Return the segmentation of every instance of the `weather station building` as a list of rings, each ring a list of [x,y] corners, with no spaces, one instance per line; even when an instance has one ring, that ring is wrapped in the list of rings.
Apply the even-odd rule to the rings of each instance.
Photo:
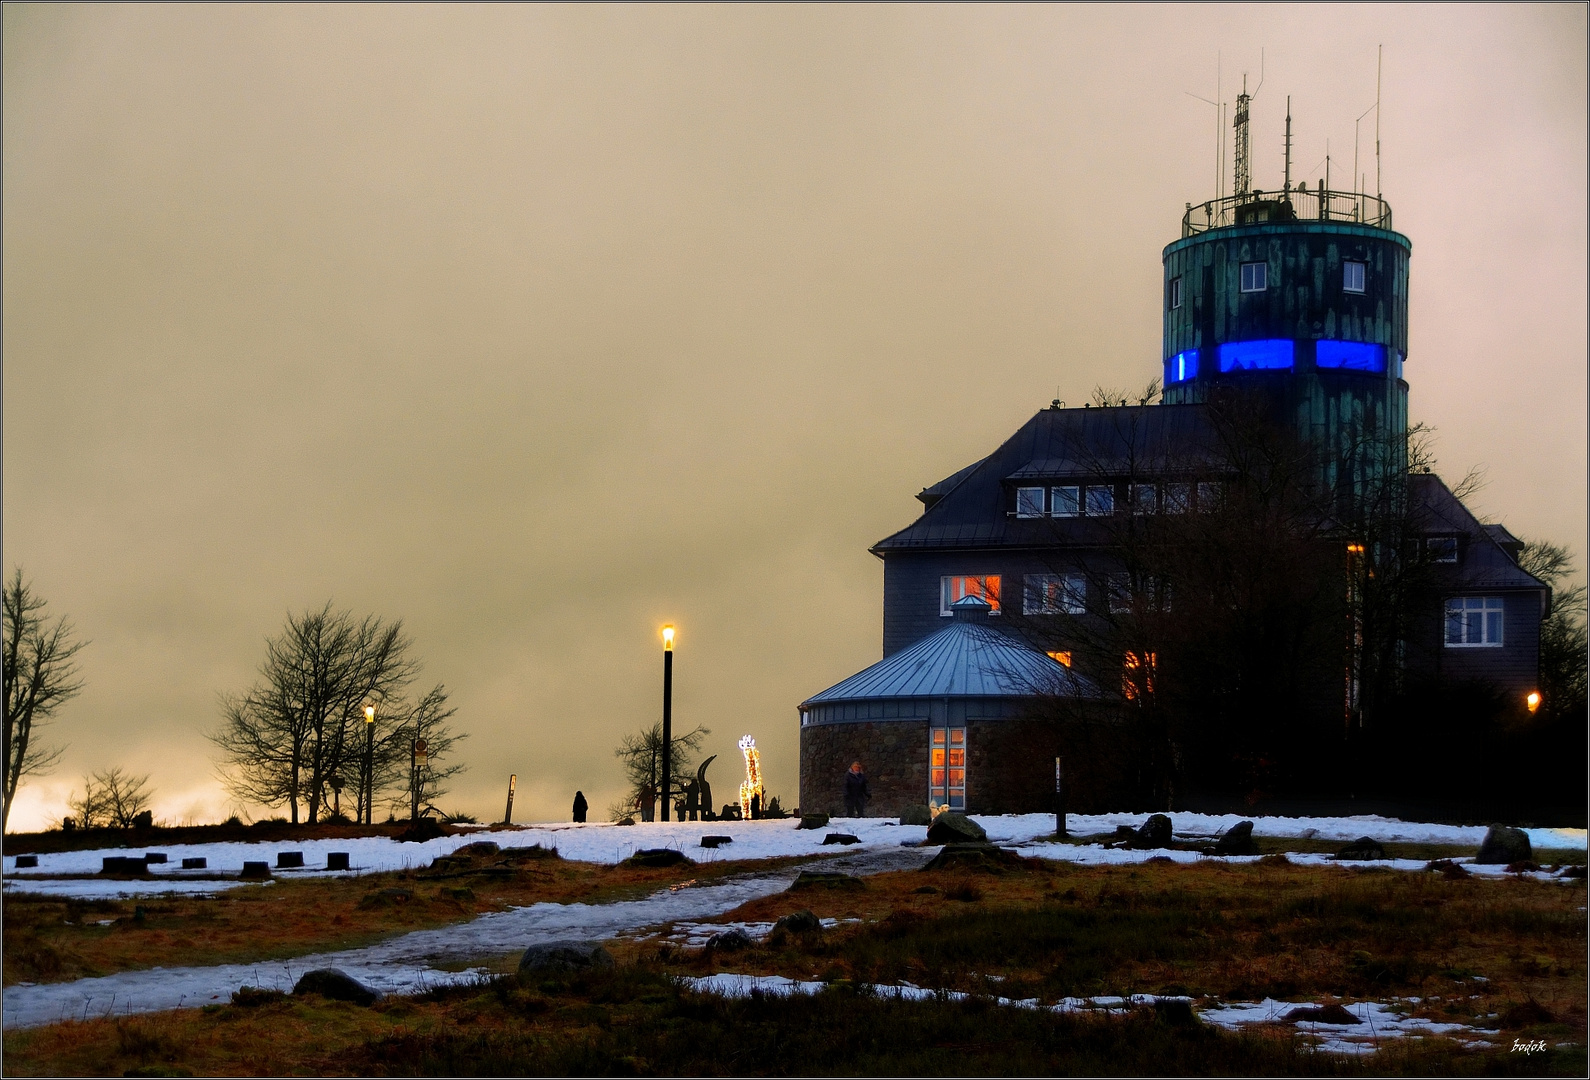
[[[838,813],[844,770],[859,759],[870,776],[873,815],[894,815],[924,803],[986,813],[1051,810],[1053,750],[1034,734],[1033,705],[1056,685],[1103,708],[1132,697],[1131,679],[1106,670],[1073,670],[1064,629],[1130,603],[1111,543],[1123,515],[1195,515],[1222,496],[1210,403],[1228,389],[1267,401],[1272,416],[1312,451],[1321,488],[1332,492],[1345,519],[1372,499],[1388,497],[1409,509],[1432,585],[1400,655],[1410,675],[1432,680],[1479,680],[1534,708],[1541,627],[1551,590],[1517,566],[1521,544],[1500,525],[1483,525],[1435,474],[1407,471],[1410,242],[1392,227],[1392,209],[1380,196],[1290,181],[1290,116],[1286,179],[1280,192],[1255,191],[1249,182],[1247,95],[1237,102],[1235,194],[1186,206],[1180,236],[1163,249],[1162,395],[1159,402],[1042,409],[988,456],[921,490],[919,519],[870,548],[884,564],[882,661],[801,703],[801,808]],[[1354,723],[1351,656],[1342,706]],[[1030,631],[1048,624],[1044,645]],[[1127,674],[1140,657],[1120,657]]]

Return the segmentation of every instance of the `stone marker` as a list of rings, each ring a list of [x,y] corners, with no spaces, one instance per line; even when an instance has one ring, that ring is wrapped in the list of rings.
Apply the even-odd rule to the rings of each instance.
[[[796,829],[800,830],[809,829],[814,830],[826,827],[829,821],[829,815],[820,813],[814,814],[802,814]]]
[[[1384,860],[1386,856],[1383,846],[1373,838],[1366,836],[1362,836],[1339,851],[1333,858],[1339,860],[1357,861]]]
[[[918,804],[907,807],[900,815],[898,823],[902,826],[929,826],[932,822],[932,815],[930,810],[926,805]]]
[[[1218,838],[1212,850],[1213,855],[1256,855],[1260,853],[1252,835],[1254,825],[1252,821],[1243,821],[1234,825]]]
[[[20,855],[16,857],[15,869],[36,868],[38,865],[38,859],[37,855]]]
[[[182,869],[207,869],[207,857],[184,857],[182,860]]]
[[[701,848],[717,848],[724,844],[733,843],[733,838],[728,836],[714,835],[705,835],[701,837],[700,844]]]
[[[519,977],[523,979],[535,973],[569,971],[596,968],[611,968],[616,967],[614,957],[600,942],[585,941],[564,943],[532,945],[525,950],[518,967]]]
[[[846,845],[857,844],[861,842],[858,837],[851,834],[837,833],[831,833],[826,835],[822,843],[824,846],[833,844]]]
[[[350,854],[346,852],[329,852],[327,856],[327,870],[334,871],[346,871],[350,869]]]
[[[147,865],[142,857],[112,856],[103,857],[101,873],[106,874],[133,875],[147,875]]]
[[[1492,825],[1487,832],[1475,858],[1476,864],[1489,865],[1503,865],[1524,861],[1532,861],[1532,847],[1527,834],[1520,829],[1499,825]]]
[[[240,877],[244,879],[269,879],[272,875],[268,862],[262,861],[245,861]]]
[[[301,851],[295,852],[278,852],[276,864],[277,868],[302,868],[304,864],[304,857]]]
[[[168,862],[168,857],[166,853],[160,852],[147,852],[144,857],[145,864],[164,864]]]
[[[1135,831],[1128,846],[1139,849],[1167,848],[1171,846],[1173,832],[1171,819],[1166,814],[1153,814]]]
[[[931,845],[955,843],[987,843],[987,832],[979,825],[962,814],[951,811],[946,811],[939,814],[928,828],[927,843]]]
[[[339,969],[325,968],[306,972],[296,983],[293,991],[294,995],[305,994],[317,994],[328,999],[346,1001],[365,1006],[373,1005],[384,997],[382,993],[365,985]]]

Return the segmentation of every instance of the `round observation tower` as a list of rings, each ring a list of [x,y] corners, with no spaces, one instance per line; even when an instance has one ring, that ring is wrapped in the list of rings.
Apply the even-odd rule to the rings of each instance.
[[[1305,184],[1273,194],[1255,190],[1187,207],[1180,239],[1165,247],[1163,344],[1165,403],[1205,403],[1221,386],[1259,391],[1280,407],[1319,456],[1324,482],[1338,493],[1362,498],[1378,478],[1399,477],[1406,471],[1407,385],[1402,376],[1407,353],[1409,239],[1391,229],[1391,208],[1378,196],[1328,190],[1323,179],[1314,190]]]

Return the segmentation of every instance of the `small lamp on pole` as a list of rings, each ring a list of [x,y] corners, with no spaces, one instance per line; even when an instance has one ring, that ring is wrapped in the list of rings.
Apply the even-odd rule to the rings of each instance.
[[[665,625],[662,630],[664,646],[664,669],[661,768],[660,788],[661,794],[661,821],[669,822],[671,765],[671,705],[674,629],[673,625]]]
[[[366,824],[373,824],[373,741],[376,709],[374,703],[367,700],[363,708],[366,732],[366,745],[364,778],[365,784],[365,812]]]

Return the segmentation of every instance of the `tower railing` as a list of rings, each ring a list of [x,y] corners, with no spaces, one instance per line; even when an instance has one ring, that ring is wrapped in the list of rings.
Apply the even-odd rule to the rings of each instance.
[[[1365,193],[1331,190],[1320,187],[1313,190],[1301,184],[1296,189],[1278,192],[1253,191],[1197,204],[1188,204],[1182,223],[1183,238],[1215,229],[1237,225],[1309,220],[1349,222],[1388,230],[1392,230],[1392,213],[1389,205],[1383,198]]]

